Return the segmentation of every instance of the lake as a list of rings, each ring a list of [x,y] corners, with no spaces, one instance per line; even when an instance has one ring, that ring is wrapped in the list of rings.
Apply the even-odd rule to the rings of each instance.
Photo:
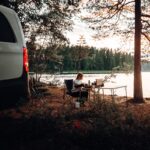
[[[127,85],[127,95],[133,97],[133,73],[127,74],[121,73],[117,73],[116,72],[115,77],[110,78],[106,83],[105,81],[105,86],[114,85]],[[64,80],[67,79],[75,79],[76,75],[74,74],[57,75],[53,75],[43,74],[41,78],[41,82],[47,83],[52,82],[57,82],[61,85],[63,85]],[[150,86],[149,88],[150,80],[150,72],[142,72],[142,76],[143,90],[143,95],[146,99],[146,97],[150,97]],[[95,79],[100,79],[98,78],[104,79],[106,75],[107,76],[111,76],[108,74],[84,74],[84,78],[83,80],[86,84],[90,80],[91,83],[95,81]],[[120,89],[116,91],[116,94],[123,97],[124,93],[123,89]],[[109,91],[105,91],[109,94],[111,92]]]

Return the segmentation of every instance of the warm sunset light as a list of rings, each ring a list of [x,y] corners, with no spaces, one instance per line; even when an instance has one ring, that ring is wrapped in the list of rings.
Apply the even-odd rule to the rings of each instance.
[[[0,150],[150,150],[150,47],[150,0],[46,0],[0,0]]]
[[[93,35],[96,33],[94,31],[89,28],[88,28],[87,24],[83,23],[84,22],[79,22],[75,21],[76,25],[75,23],[74,28],[72,32],[67,32],[67,37],[68,37],[70,41],[70,45],[77,45],[79,40],[81,36],[83,36],[86,42],[86,45],[89,46],[99,48],[103,48],[116,49],[121,47],[122,45],[121,41],[119,37],[111,37],[99,39],[95,37],[93,39]]]

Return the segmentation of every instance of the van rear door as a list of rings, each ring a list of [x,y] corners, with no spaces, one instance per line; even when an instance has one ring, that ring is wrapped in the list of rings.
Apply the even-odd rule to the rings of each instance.
[[[23,47],[22,36],[20,30],[21,30],[18,25],[18,19],[14,11],[13,11],[9,9],[4,9],[0,8],[0,80],[6,80],[18,78],[22,75],[23,69]]]

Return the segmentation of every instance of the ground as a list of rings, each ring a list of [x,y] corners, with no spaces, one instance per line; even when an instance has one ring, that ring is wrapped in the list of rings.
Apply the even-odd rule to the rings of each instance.
[[[36,95],[32,96],[31,101],[24,103],[18,103],[15,107],[4,109],[0,111],[0,130],[1,146],[2,150],[9,149],[14,149],[27,150],[34,149],[38,150],[53,149],[100,149],[98,148],[107,149],[134,149],[132,148],[141,149],[150,149],[148,142],[150,138],[149,136],[150,128],[150,103],[149,99],[145,99],[145,103],[139,104],[132,103],[131,98],[128,98],[128,103],[124,102],[123,97],[115,97],[119,100],[114,104],[111,103],[110,95],[105,97],[105,101],[93,100],[92,99],[86,102],[85,105],[77,109],[74,104],[74,103],[69,100],[63,98],[64,91],[63,88],[54,86],[42,86]],[[137,138],[132,139],[135,135]],[[133,142],[130,142],[131,138]]]

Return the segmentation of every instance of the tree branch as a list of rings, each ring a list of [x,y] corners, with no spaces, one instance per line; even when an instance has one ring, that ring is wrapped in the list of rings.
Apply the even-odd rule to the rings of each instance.
[[[150,36],[143,32],[141,33],[150,43]]]
[[[150,15],[142,13],[141,16],[141,17],[145,17],[150,18]]]

